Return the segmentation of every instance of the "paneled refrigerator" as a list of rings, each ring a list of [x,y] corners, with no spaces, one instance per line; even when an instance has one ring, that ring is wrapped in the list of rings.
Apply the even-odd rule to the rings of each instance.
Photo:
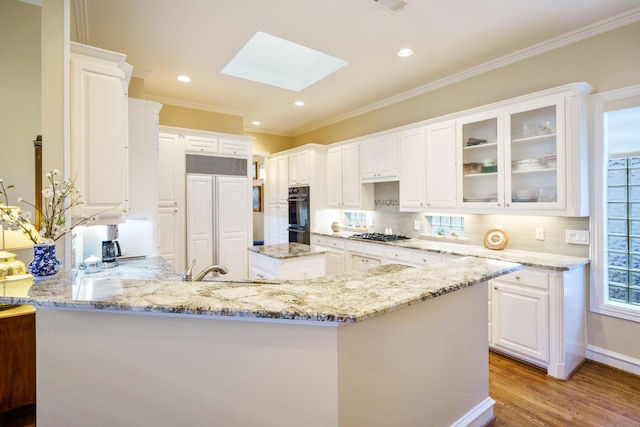
[[[243,279],[248,277],[248,262],[250,198],[247,176],[238,176],[190,173],[191,168],[187,159],[186,191],[187,243],[187,260],[196,259],[194,274],[210,265],[217,264],[225,266],[229,271],[224,279]]]

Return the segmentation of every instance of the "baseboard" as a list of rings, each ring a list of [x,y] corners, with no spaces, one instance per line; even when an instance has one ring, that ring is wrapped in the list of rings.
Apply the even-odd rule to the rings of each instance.
[[[493,409],[496,402],[488,396],[487,398],[460,418],[453,423],[450,427],[482,427],[487,425],[494,420]]]
[[[618,353],[592,345],[587,345],[586,353],[585,355],[587,359],[591,360],[640,376],[640,359],[635,358]]]

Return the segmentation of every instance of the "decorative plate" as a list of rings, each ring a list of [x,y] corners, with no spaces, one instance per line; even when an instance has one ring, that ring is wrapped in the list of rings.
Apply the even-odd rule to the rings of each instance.
[[[503,249],[507,246],[509,238],[507,232],[504,230],[495,228],[487,230],[484,237],[484,246],[487,248],[497,250]]]

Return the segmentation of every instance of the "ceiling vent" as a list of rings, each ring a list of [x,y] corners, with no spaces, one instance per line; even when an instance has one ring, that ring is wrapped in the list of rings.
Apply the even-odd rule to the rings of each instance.
[[[374,4],[376,4],[392,11],[396,12],[401,9],[405,7],[407,4],[405,1],[401,0],[373,0]]]

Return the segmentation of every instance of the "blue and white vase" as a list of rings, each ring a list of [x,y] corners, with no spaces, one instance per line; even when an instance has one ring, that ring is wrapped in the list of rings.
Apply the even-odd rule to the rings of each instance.
[[[55,250],[56,248],[55,244],[36,244],[34,247],[34,258],[32,262],[28,264],[27,269],[33,276],[38,277],[48,276],[56,274],[61,269],[62,262],[56,258]]]

